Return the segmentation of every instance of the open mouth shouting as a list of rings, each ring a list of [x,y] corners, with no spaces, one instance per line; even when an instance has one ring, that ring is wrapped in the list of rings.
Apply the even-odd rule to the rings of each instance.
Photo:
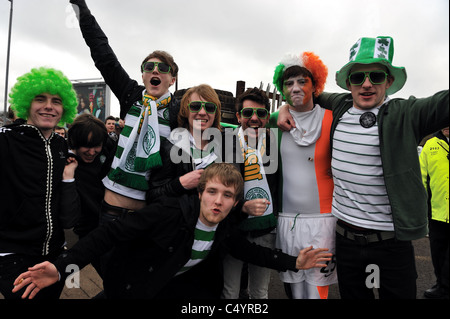
[[[161,84],[161,79],[157,77],[152,77],[150,80],[150,84],[153,86],[157,86]]]

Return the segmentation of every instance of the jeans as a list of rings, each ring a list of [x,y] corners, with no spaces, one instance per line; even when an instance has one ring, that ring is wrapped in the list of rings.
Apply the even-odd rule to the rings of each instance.
[[[395,239],[389,239],[363,245],[352,240],[348,239],[337,233],[336,236],[336,251],[337,271],[340,295],[342,299],[374,299],[375,297],[373,290],[375,283],[371,278],[379,278],[379,299],[416,299],[416,283],[417,275],[415,263],[414,248],[411,241],[399,241]]]
[[[237,259],[228,254],[223,261],[224,275],[224,286],[221,298],[224,299],[238,299],[239,297],[241,277],[241,273],[243,265],[243,261]],[[252,264],[248,264],[248,286],[250,299],[268,299],[268,288],[270,281],[271,269],[258,266]],[[248,236],[248,240],[264,247],[268,247],[274,250],[275,244],[275,234],[269,233],[262,236],[253,238]]]

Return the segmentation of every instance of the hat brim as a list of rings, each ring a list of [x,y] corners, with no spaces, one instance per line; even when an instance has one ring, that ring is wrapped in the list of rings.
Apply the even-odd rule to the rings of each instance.
[[[391,85],[386,91],[386,95],[391,95],[397,92],[403,87],[406,82],[407,76],[406,71],[404,67],[397,67],[393,66],[384,59],[380,59],[372,58],[373,59],[364,60],[352,61],[348,63],[338,71],[336,73],[336,82],[338,86],[346,90],[349,90],[346,83],[349,74],[352,67],[356,64],[381,64],[385,66],[389,71],[390,75],[394,77],[394,81]]]

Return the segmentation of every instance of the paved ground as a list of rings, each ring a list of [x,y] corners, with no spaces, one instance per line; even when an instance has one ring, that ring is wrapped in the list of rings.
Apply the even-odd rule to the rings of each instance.
[[[423,238],[413,242],[415,249],[416,261],[416,265],[418,273],[417,288],[417,299],[423,299],[423,292],[435,283],[435,278],[431,262],[429,247],[429,242],[428,238]],[[90,264],[79,272],[80,288],[69,288],[65,287],[61,296],[61,299],[89,299],[95,296],[102,290],[102,281],[92,266]],[[269,290],[269,299],[287,299],[283,286],[276,271],[272,271],[272,278]],[[330,289],[329,295],[329,299],[340,299],[337,285],[333,285]],[[72,245],[76,240],[72,233],[68,232],[67,234],[69,245]],[[1,294],[0,299],[2,299]]]

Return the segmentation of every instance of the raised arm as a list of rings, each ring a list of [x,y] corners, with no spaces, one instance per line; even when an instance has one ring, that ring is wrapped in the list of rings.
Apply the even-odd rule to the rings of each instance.
[[[87,6],[85,0],[69,0],[76,7],[75,9],[83,37],[90,50],[92,58],[97,68],[101,73],[105,81],[119,100],[121,107],[121,112],[120,117],[123,118],[128,110],[130,98],[132,99],[131,94],[142,91],[145,87],[139,85],[136,81],[131,79],[119,62],[114,52],[109,44],[108,39]]]

